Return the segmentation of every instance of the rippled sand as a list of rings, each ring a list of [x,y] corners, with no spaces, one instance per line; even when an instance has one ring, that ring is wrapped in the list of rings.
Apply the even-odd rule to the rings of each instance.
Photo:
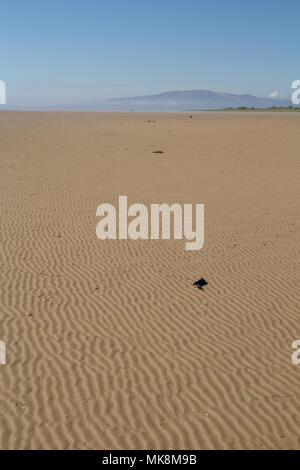
[[[190,118],[188,114],[136,114],[0,112],[1,273],[0,338],[6,342],[7,364],[0,367],[0,447],[4,449],[197,449],[300,448],[300,367],[291,363],[292,342],[300,338],[298,249],[299,245],[300,114],[199,113]],[[205,203],[205,244],[201,251],[184,251],[184,241],[101,241],[96,236],[96,207],[103,202],[117,203],[120,194],[127,195],[130,203]],[[192,284],[202,276],[209,282],[204,291],[197,290]]]

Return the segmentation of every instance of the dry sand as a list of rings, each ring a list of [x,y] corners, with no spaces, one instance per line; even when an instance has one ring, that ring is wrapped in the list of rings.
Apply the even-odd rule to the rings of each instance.
[[[1,228],[1,311],[0,338],[6,342],[8,364],[0,366],[0,448],[5,449],[196,449],[300,448],[300,367],[291,363],[292,341],[300,339],[297,252],[299,241],[300,114],[199,113],[191,119],[187,114],[136,114],[0,112]],[[184,241],[100,241],[96,236],[96,207],[103,202],[117,203],[119,194],[127,195],[130,203],[204,203],[206,212],[205,245],[201,251],[185,252]],[[209,283],[203,292],[192,286],[202,275]],[[151,152],[162,149],[162,156]]]

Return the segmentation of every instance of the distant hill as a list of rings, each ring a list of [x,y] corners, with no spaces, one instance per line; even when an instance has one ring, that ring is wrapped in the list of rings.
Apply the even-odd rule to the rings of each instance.
[[[126,98],[114,99],[104,101],[98,105],[101,109],[114,110],[128,110],[132,109],[138,111],[168,111],[189,110],[220,109],[228,107],[242,107],[240,106],[260,108],[275,106],[287,106],[291,105],[291,101],[278,99],[265,98],[261,98],[247,94],[243,95],[228,93],[222,93],[205,90],[193,90],[189,91],[172,91],[154,95],[138,96]]]
[[[63,110],[70,111],[74,110],[81,111],[128,111],[132,110],[137,111],[178,111],[209,110],[228,108],[244,107],[265,108],[276,106],[288,107],[292,104],[290,99],[285,100],[268,98],[262,98],[246,94],[242,95],[230,93],[223,93],[206,90],[192,90],[188,91],[171,91],[153,95],[139,96],[105,100],[83,104],[48,106],[21,106],[1,105],[0,110],[11,109],[55,110]]]

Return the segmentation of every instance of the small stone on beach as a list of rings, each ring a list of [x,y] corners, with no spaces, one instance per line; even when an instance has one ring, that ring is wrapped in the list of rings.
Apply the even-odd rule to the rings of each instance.
[[[193,284],[195,286],[201,290],[203,290],[203,287],[209,284],[208,283],[204,278],[203,278],[201,278]]]

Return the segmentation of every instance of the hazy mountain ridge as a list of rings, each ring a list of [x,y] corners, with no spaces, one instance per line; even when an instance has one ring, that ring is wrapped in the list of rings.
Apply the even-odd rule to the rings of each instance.
[[[98,100],[91,103],[78,104],[29,106],[21,106],[1,105],[0,110],[18,109],[23,110],[29,109],[36,110],[95,111],[128,111],[132,110],[139,111],[177,111],[208,110],[221,109],[229,107],[235,108],[243,106],[247,107],[264,108],[274,106],[280,106],[287,107],[293,104],[290,99],[282,99],[258,97],[248,94],[240,94],[217,92],[199,89],[201,90],[170,91],[152,95],[138,96],[123,98],[117,98],[105,100]]]
[[[211,109],[221,109],[227,107],[236,107],[243,106],[260,108],[274,106],[288,106],[292,104],[290,100],[286,100],[267,98],[262,98],[247,94],[240,95],[231,93],[216,92],[208,90],[190,90],[186,91],[171,91],[153,95],[140,96],[107,100],[102,102],[103,106],[108,109],[114,109],[127,110],[131,109],[138,110],[151,110],[155,111],[164,110],[169,111]]]

